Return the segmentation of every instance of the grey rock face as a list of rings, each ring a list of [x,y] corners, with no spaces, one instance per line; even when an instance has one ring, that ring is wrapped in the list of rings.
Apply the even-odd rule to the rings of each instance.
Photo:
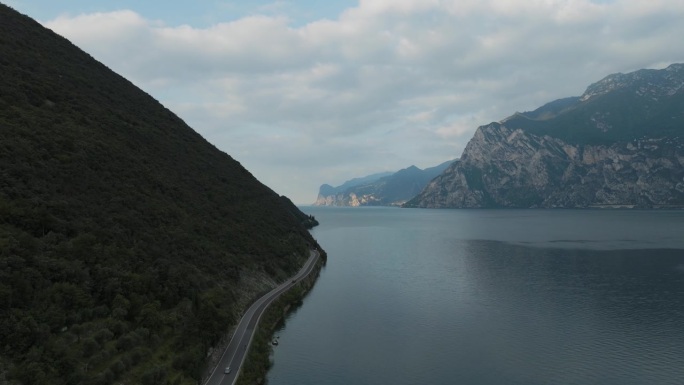
[[[606,207],[684,207],[684,64],[673,64],[662,70],[641,70],[626,74],[613,74],[588,87],[583,96],[561,99],[547,104],[532,112],[517,113],[500,122],[480,127],[464,150],[461,160],[429,183],[419,195],[404,205],[409,207],[458,208],[493,207],[545,208]]]
[[[415,198],[406,204],[410,207],[445,208],[469,208],[502,207],[534,208],[639,207],[684,207],[684,140],[680,138],[656,138],[635,140],[627,143],[615,143],[607,145],[570,144],[554,137],[533,135],[520,129],[510,129],[498,122],[479,128],[465,150],[460,162],[455,163],[436,178]]]

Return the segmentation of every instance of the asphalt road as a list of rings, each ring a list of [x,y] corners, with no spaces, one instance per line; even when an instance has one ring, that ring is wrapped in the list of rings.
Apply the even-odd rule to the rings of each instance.
[[[286,291],[311,272],[319,255],[318,251],[312,250],[309,258],[305,264],[298,273],[256,301],[245,313],[240,321],[230,342],[210,376],[204,384],[207,385],[230,385],[235,384],[259,320],[265,309],[281,294]],[[230,373],[224,373],[226,367],[230,367]]]

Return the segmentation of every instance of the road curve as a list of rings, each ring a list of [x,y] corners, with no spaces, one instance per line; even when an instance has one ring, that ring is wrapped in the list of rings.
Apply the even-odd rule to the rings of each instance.
[[[311,250],[310,257],[298,273],[253,303],[245,313],[240,321],[230,342],[226,348],[221,358],[204,385],[231,385],[235,383],[252,340],[257,325],[261,316],[267,307],[281,294],[286,291],[311,272],[319,255],[318,250]],[[226,367],[230,367],[230,373],[224,373]]]

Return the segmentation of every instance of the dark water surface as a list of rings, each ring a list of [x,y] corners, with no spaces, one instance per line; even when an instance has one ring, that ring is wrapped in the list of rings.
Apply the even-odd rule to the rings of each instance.
[[[329,256],[328,263],[303,306],[288,318],[274,353],[274,364],[268,376],[269,385],[428,384],[623,384],[684,384],[684,211],[516,210],[434,210],[371,208],[356,209],[303,207],[305,213],[314,215],[322,224],[312,232]]]

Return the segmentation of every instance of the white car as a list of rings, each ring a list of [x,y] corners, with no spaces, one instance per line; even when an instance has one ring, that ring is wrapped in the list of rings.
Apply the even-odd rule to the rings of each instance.
[[[231,371],[230,367],[226,367],[224,371],[225,374],[229,374]]]

